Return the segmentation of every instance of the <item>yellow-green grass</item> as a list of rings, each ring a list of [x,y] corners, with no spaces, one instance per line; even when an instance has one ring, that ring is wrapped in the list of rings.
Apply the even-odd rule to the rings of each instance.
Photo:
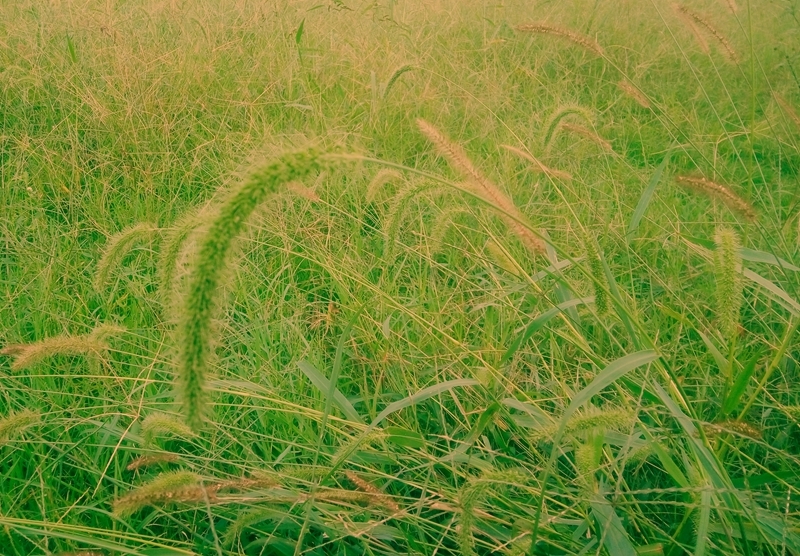
[[[800,554],[799,498],[800,314],[800,152],[800,44],[794,3],[699,0],[677,4],[633,1],[359,1],[19,2],[0,5],[0,350],[0,554],[204,554]],[[94,330],[121,331],[97,339]]]

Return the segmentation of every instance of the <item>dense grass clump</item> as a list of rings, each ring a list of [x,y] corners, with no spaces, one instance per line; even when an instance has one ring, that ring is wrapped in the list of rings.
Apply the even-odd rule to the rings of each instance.
[[[698,0],[675,3],[591,0],[259,2],[17,2],[0,4],[0,436],[0,554],[433,555],[800,555],[800,51],[795,3]]]

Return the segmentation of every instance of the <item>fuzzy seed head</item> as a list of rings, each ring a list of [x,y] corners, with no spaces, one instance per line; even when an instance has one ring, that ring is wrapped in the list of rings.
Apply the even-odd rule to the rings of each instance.
[[[716,249],[714,255],[714,269],[716,284],[717,315],[723,336],[729,341],[733,339],[738,332],[739,320],[743,299],[742,261],[739,252],[740,247],[738,237],[735,231],[730,228],[724,227],[717,230],[715,237]]]
[[[544,254],[546,249],[543,241],[529,230],[529,228],[520,222],[526,222],[525,217],[508,197],[476,168],[461,147],[453,142],[431,124],[419,118],[417,124],[421,131],[434,145],[442,156],[446,158],[453,168],[462,174],[467,180],[468,185],[472,192],[502,211],[501,216],[509,227],[532,254]]]
[[[12,413],[5,417],[0,419],[0,445],[3,445],[19,435],[25,430],[40,421],[40,415],[34,411],[28,410],[23,410],[18,412]]]
[[[600,57],[604,57],[605,53],[603,49],[596,40],[568,29],[547,24],[541,23],[530,23],[517,26],[517,30],[521,32],[542,34],[546,34],[565,39]]]
[[[727,187],[718,183],[713,182],[703,177],[687,176],[678,176],[674,179],[681,185],[693,191],[698,192],[711,198],[720,201],[730,209],[751,221],[755,221],[757,218],[756,210],[747,202]]]

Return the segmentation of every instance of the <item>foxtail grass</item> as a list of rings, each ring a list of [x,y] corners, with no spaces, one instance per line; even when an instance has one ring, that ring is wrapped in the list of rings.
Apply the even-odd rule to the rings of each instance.
[[[157,263],[157,275],[159,291],[162,305],[166,308],[171,316],[173,312],[172,302],[175,289],[176,275],[182,253],[191,234],[200,226],[202,211],[193,210],[181,217],[175,225],[165,231]]]
[[[30,344],[15,344],[7,346],[0,350],[0,354],[11,356],[15,358],[11,365],[12,369],[17,371],[25,369],[46,359],[59,355],[85,355],[91,357],[100,357],[109,349],[108,338],[123,333],[124,329],[115,325],[106,324],[100,325],[87,335],[77,336],[64,335],[52,337]]]
[[[420,119],[416,121],[420,129],[452,166],[466,178],[468,187],[472,192],[502,211],[501,216],[508,226],[532,254],[537,255],[546,253],[545,243],[521,223],[528,221],[513,202],[493,183],[476,168],[461,147],[448,139],[445,135],[432,125],[424,120]]]
[[[112,271],[121,261],[130,248],[137,243],[150,240],[152,236],[159,232],[159,228],[150,223],[143,222],[130,227],[118,233],[111,236],[108,240],[105,248],[98,262],[95,274],[95,288],[100,292],[107,282],[110,276]]]
[[[536,172],[540,172],[553,179],[559,179],[567,181],[572,180],[572,175],[566,172],[549,167],[530,154],[518,148],[508,145],[500,145],[504,148],[521,158],[531,163],[532,167]]]
[[[567,117],[573,115],[581,116],[588,124],[593,124],[593,115],[590,110],[578,105],[572,104],[566,104],[557,107],[552,113],[548,119],[544,127],[544,132],[542,138],[542,147],[546,150],[557,133],[563,120]]]
[[[473,529],[477,508],[490,491],[501,491],[509,486],[526,484],[527,480],[526,475],[514,470],[507,470],[503,471],[489,471],[478,477],[471,478],[458,492],[458,501],[461,513],[457,537],[461,556],[472,556],[476,555]]]
[[[776,92],[773,92],[773,97],[778,105],[794,124],[800,130],[800,116],[797,112],[781,95]]]
[[[722,46],[730,60],[736,64],[738,61],[738,55],[726,37],[711,24],[708,19],[693,11],[685,5],[679,4],[675,4],[674,8],[679,14],[683,16],[682,19],[692,25],[694,34],[699,37],[696,26],[702,27]],[[708,51],[707,43],[703,40],[704,47],[704,51]]]
[[[576,124],[566,122],[561,125],[562,129],[586,138],[595,143],[605,150],[609,151],[613,151],[611,143],[598,135],[597,133],[590,129]]]
[[[403,177],[401,173],[396,170],[388,168],[384,168],[377,172],[368,185],[365,197],[367,202],[374,202],[378,200],[383,192],[386,185],[393,182],[401,181]]]
[[[592,285],[594,292],[596,310],[599,315],[603,316],[607,314],[609,310],[608,300],[607,279],[595,240],[587,236],[584,240],[584,244],[589,265],[590,276],[592,277]]]
[[[757,214],[754,208],[746,201],[727,187],[721,184],[714,182],[703,177],[689,176],[678,176],[674,179],[681,185],[693,191],[698,192],[714,200],[720,201],[731,210],[736,213],[751,221],[757,220]]]
[[[175,471],[163,473],[148,483],[141,486],[116,500],[113,505],[113,512],[120,517],[126,517],[147,506],[157,506],[178,503],[194,503],[206,500],[214,500],[216,497],[213,489],[208,489],[202,485],[200,476],[192,472],[184,471]]]
[[[618,88],[624,93],[644,108],[651,109],[651,104],[647,97],[634,85],[626,79],[622,79],[617,84]]]
[[[0,446],[5,443],[10,441],[22,433],[28,428],[39,422],[41,417],[38,413],[31,410],[23,410],[18,412],[12,413],[0,419]]]
[[[546,34],[567,40],[591,53],[600,57],[606,56],[604,50],[596,40],[565,28],[542,23],[528,23],[519,25],[515,28],[521,32],[529,33]]]
[[[142,468],[154,465],[168,463],[175,463],[179,461],[179,457],[178,454],[166,452],[156,454],[139,456],[134,459],[126,466],[126,470],[131,471],[135,471]]]
[[[741,309],[743,302],[742,258],[739,252],[740,248],[739,239],[735,231],[727,227],[723,227],[718,229],[715,235],[716,249],[714,253],[714,270],[716,285],[716,311],[721,331],[726,340],[732,341],[738,333]]]
[[[565,425],[564,430],[564,436],[580,437],[593,430],[611,430],[621,432],[628,430],[632,427],[635,421],[635,413],[623,408],[596,408],[590,407],[571,416]],[[547,426],[542,427],[533,432],[532,436],[534,440],[546,441],[554,436],[559,427],[558,423],[553,423]]]
[[[196,436],[194,432],[186,424],[174,417],[163,413],[155,413],[147,416],[142,422],[141,427],[141,434],[145,445],[153,445],[158,437],[175,437],[183,440],[187,440]]]
[[[402,75],[415,69],[414,65],[408,64],[403,64],[394,70],[391,75],[382,88],[381,96],[384,101],[388,97],[389,93],[394,85]]]
[[[300,180],[312,173],[322,171],[328,167],[316,150],[311,149],[286,154],[250,174],[244,181],[232,190],[218,209],[208,229],[199,241],[198,250],[191,268],[187,290],[184,295],[178,329],[179,355],[177,378],[177,392],[186,422],[194,429],[199,429],[207,413],[206,388],[214,342],[212,320],[215,316],[229,254],[237,237],[243,232],[250,216],[259,205],[282,185],[293,180]]]

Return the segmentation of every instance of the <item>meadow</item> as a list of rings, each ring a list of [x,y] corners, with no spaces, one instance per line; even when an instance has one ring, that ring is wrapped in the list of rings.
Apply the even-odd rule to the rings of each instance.
[[[0,6],[0,555],[339,555],[800,555],[800,4],[795,0],[507,0],[502,2],[443,0],[195,0],[17,0]]]

